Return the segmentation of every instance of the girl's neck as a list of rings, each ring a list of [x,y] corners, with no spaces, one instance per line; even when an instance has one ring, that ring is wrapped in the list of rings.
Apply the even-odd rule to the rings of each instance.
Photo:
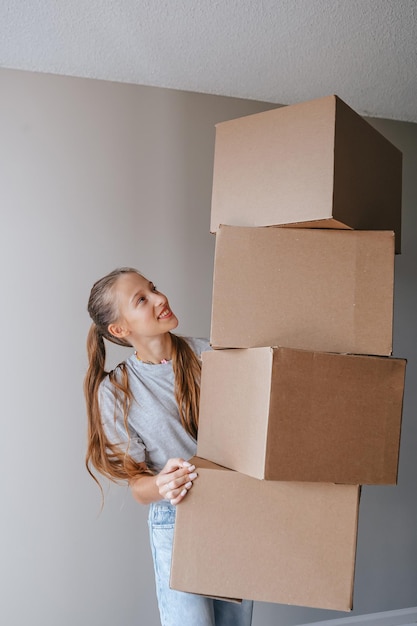
[[[153,338],[148,342],[140,342],[135,345],[135,352],[137,359],[145,363],[156,364],[164,363],[171,360],[172,356],[172,343],[170,334],[168,332],[167,334],[157,338]]]

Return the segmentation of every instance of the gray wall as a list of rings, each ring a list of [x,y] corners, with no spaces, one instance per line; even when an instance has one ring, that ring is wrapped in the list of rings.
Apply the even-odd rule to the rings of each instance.
[[[130,85],[5,70],[0,70],[0,251],[1,257],[2,397],[0,450],[2,511],[0,521],[2,601],[0,605],[0,622],[12,626],[98,625],[151,626],[158,624],[146,523],[146,508],[135,504],[126,488],[105,485],[106,503],[100,514],[100,493],[84,469],[86,421],[81,387],[86,365],[85,338],[90,323],[85,309],[91,282],[117,265],[136,265],[170,296],[171,304],[181,320],[180,333],[201,336],[209,335],[214,236],[208,233],[215,123],[270,108],[270,104]],[[403,255],[396,260],[395,355],[409,358],[398,487],[364,487],[361,504],[354,613],[362,614],[417,605],[417,586],[416,419],[416,336],[417,302],[416,201],[417,125],[375,120],[375,125],[405,153]],[[339,613],[260,603],[255,608],[254,626],[295,624],[343,616]],[[114,348],[109,355],[109,367],[127,353]]]

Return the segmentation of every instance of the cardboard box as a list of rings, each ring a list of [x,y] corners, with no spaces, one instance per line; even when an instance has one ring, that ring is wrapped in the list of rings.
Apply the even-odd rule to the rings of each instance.
[[[203,353],[197,456],[259,479],[287,481],[306,481],[360,484],[396,484],[397,476],[406,360],[386,357],[343,355],[283,348],[254,348],[250,349],[217,350]]]
[[[389,356],[392,352],[393,293],[394,287],[394,234],[388,231],[362,231],[236,227],[221,226],[216,236],[210,342],[214,348],[244,348],[266,346],[280,346],[332,352]]]
[[[216,131],[212,197],[211,232],[217,232],[220,224],[247,226],[264,226],[295,223],[304,227],[352,228],[363,230],[395,230],[397,251],[400,253],[401,219],[402,155],[397,148],[337,96],[327,97],[283,107],[217,124]]]
[[[188,495],[177,508],[171,575],[171,587],[178,590],[225,598],[239,598],[320,608],[350,611],[352,603],[360,487],[351,485],[262,481],[197,460],[198,477]]]

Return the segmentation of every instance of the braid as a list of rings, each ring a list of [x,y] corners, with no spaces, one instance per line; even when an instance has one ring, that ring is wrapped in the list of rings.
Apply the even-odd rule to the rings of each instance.
[[[122,407],[125,426],[128,433],[127,422],[131,397],[127,372],[125,364],[121,364],[110,373],[105,370],[106,351],[104,339],[125,347],[131,346],[128,342],[114,337],[108,332],[108,325],[117,319],[118,313],[114,305],[113,287],[119,276],[124,273],[132,272],[139,273],[131,268],[120,268],[93,284],[88,305],[88,310],[93,321],[88,334],[87,341],[88,368],[84,381],[84,393],[86,401],[88,423],[86,465],[88,472],[101,487],[93,472],[92,467],[100,473],[113,481],[126,480],[143,473],[143,467],[130,456],[127,451],[110,442],[105,433],[101,418],[99,404],[99,388],[101,383],[107,375],[114,386],[115,403],[115,412],[118,401]]]
[[[201,364],[199,359],[186,341],[181,337],[170,333],[172,341],[172,350],[173,366],[175,381],[175,396],[180,414],[181,422],[186,431],[194,438],[197,439],[200,390]]]

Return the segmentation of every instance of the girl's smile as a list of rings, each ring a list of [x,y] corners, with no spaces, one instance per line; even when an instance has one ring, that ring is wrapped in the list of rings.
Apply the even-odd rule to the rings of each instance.
[[[171,311],[169,307],[165,307],[161,313],[158,317],[158,319],[168,319],[172,317],[173,316],[173,312]]]

